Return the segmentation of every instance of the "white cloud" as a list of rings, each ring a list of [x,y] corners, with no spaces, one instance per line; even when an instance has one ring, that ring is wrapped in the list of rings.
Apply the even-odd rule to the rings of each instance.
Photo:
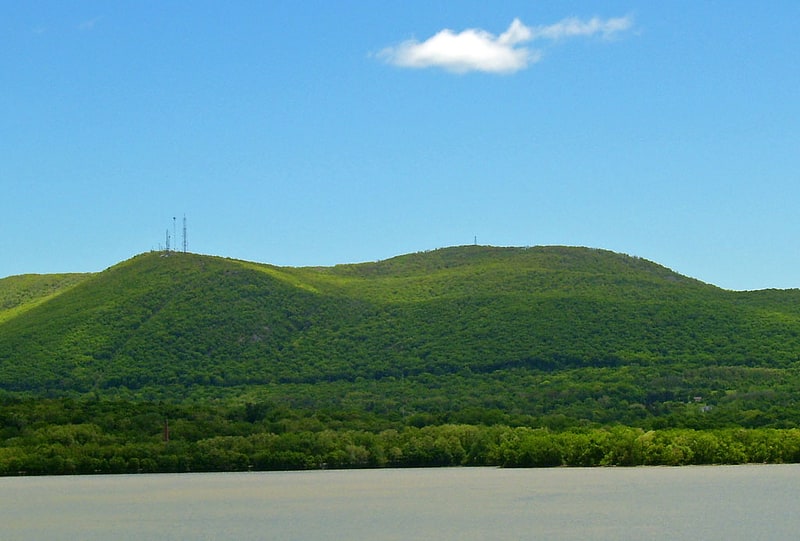
[[[440,67],[455,72],[480,71],[500,73],[508,73],[520,70],[538,59],[538,53],[517,45],[530,39],[530,30],[516,18],[506,31],[498,37],[488,32],[477,29],[468,29],[456,34],[450,29],[444,29],[422,43],[412,39],[397,46],[385,49],[378,55],[397,66],[413,68]]]
[[[504,45],[512,46],[517,43],[522,43],[531,40],[531,30],[523,24],[518,18],[515,18],[507,30],[499,36],[498,43]]]
[[[605,20],[595,17],[587,21],[583,21],[576,18],[568,18],[549,26],[542,26],[531,29],[531,37],[534,39],[545,39],[556,40],[565,38],[582,36],[586,37],[600,34],[605,38],[609,38],[618,33],[629,29],[634,22],[630,16],[607,19]]]
[[[599,34],[608,38],[631,27],[633,22],[630,17],[602,19],[596,17],[586,21],[570,17],[552,25],[531,28],[523,24],[519,19],[515,19],[504,33],[497,36],[481,29],[468,29],[458,33],[446,28],[425,41],[409,40],[395,46],[384,49],[377,55],[393,65],[410,68],[438,67],[457,73],[476,71],[496,73],[511,73],[521,70],[538,61],[542,55],[540,50],[532,49],[524,44],[537,40],[558,40],[573,37],[586,37]]]

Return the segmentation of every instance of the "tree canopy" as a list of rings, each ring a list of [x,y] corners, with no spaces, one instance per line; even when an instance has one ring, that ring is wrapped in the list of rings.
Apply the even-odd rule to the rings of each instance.
[[[282,267],[194,254],[153,252],[140,255],[97,274],[10,277],[0,283],[0,450],[23,444],[120,446],[135,442],[159,445],[160,419],[176,407],[176,430],[186,429],[185,444],[211,438],[256,438],[334,432],[337,452],[352,452],[361,459],[289,447],[279,451],[315,457],[307,464],[388,465],[396,447],[409,456],[410,439],[392,446],[390,438],[451,428],[461,436],[480,426],[481,438],[498,436],[487,427],[505,427],[503,441],[550,441],[557,447],[544,462],[577,463],[567,442],[596,445],[586,431],[601,439],[623,425],[636,437],[665,442],[674,436],[711,431],[718,444],[739,430],[789,430],[797,428],[800,410],[794,395],[800,381],[800,292],[796,290],[733,292],[700,282],[643,259],[591,248],[553,247],[510,248],[463,246],[401,256],[384,261],[328,267]],[[478,462],[509,465],[534,465],[541,461],[516,448],[504,455],[499,442]],[[260,447],[244,443],[239,465],[279,467],[274,453],[257,460]],[[103,425],[93,414],[70,420],[65,403],[83,411],[110,407],[116,421]],[[114,425],[136,411],[150,411],[140,431],[125,431]],[[450,458],[418,460],[422,463],[470,463],[462,440]],[[51,412],[23,422],[19,400]],[[179,455],[211,453],[217,443],[205,443]],[[689,463],[703,455],[695,449],[676,462]],[[189,413],[204,410],[212,421],[206,424]],[[132,454],[121,456],[129,470]],[[644,453],[634,463],[648,463]]]

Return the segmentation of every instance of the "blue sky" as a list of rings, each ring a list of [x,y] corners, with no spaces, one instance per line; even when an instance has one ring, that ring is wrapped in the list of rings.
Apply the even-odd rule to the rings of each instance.
[[[800,61],[800,3],[725,1],[606,2],[480,1],[49,2],[0,0],[0,138],[0,274],[98,271],[138,253],[162,247],[168,230],[186,214],[190,251],[282,265],[328,265],[385,259],[400,254],[459,244],[593,246],[644,257],[701,280],[729,289],[800,288]]]

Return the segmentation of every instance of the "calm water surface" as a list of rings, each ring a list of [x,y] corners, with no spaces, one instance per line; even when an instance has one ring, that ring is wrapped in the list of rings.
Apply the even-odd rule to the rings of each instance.
[[[264,473],[148,475],[0,478],[0,540],[142,540],[263,539],[311,541],[340,539],[377,541],[419,539],[434,540],[629,540],[668,539],[736,540],[787,540],[800,536],[800,505],[796,499],[800,486],[800,465],[733,466],[665,468],[573,468],[507,470],[488,468],[468,468]]]

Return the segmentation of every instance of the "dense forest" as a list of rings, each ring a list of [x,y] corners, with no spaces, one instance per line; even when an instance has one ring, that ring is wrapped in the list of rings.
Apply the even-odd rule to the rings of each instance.
[[[694,280],[643,259],[596,249],[564,247],[507,248],[463,246],[401,256],[384,261],[328,267],[282,267],[179,252],[144,253],[97,274],[23,275],[0,280],[0,474],[223,470],[432,465],[491,465],[514,466],[674,464],[800,461],[800,406],[795,399],[800,377],[800,290],[728,291]]]

